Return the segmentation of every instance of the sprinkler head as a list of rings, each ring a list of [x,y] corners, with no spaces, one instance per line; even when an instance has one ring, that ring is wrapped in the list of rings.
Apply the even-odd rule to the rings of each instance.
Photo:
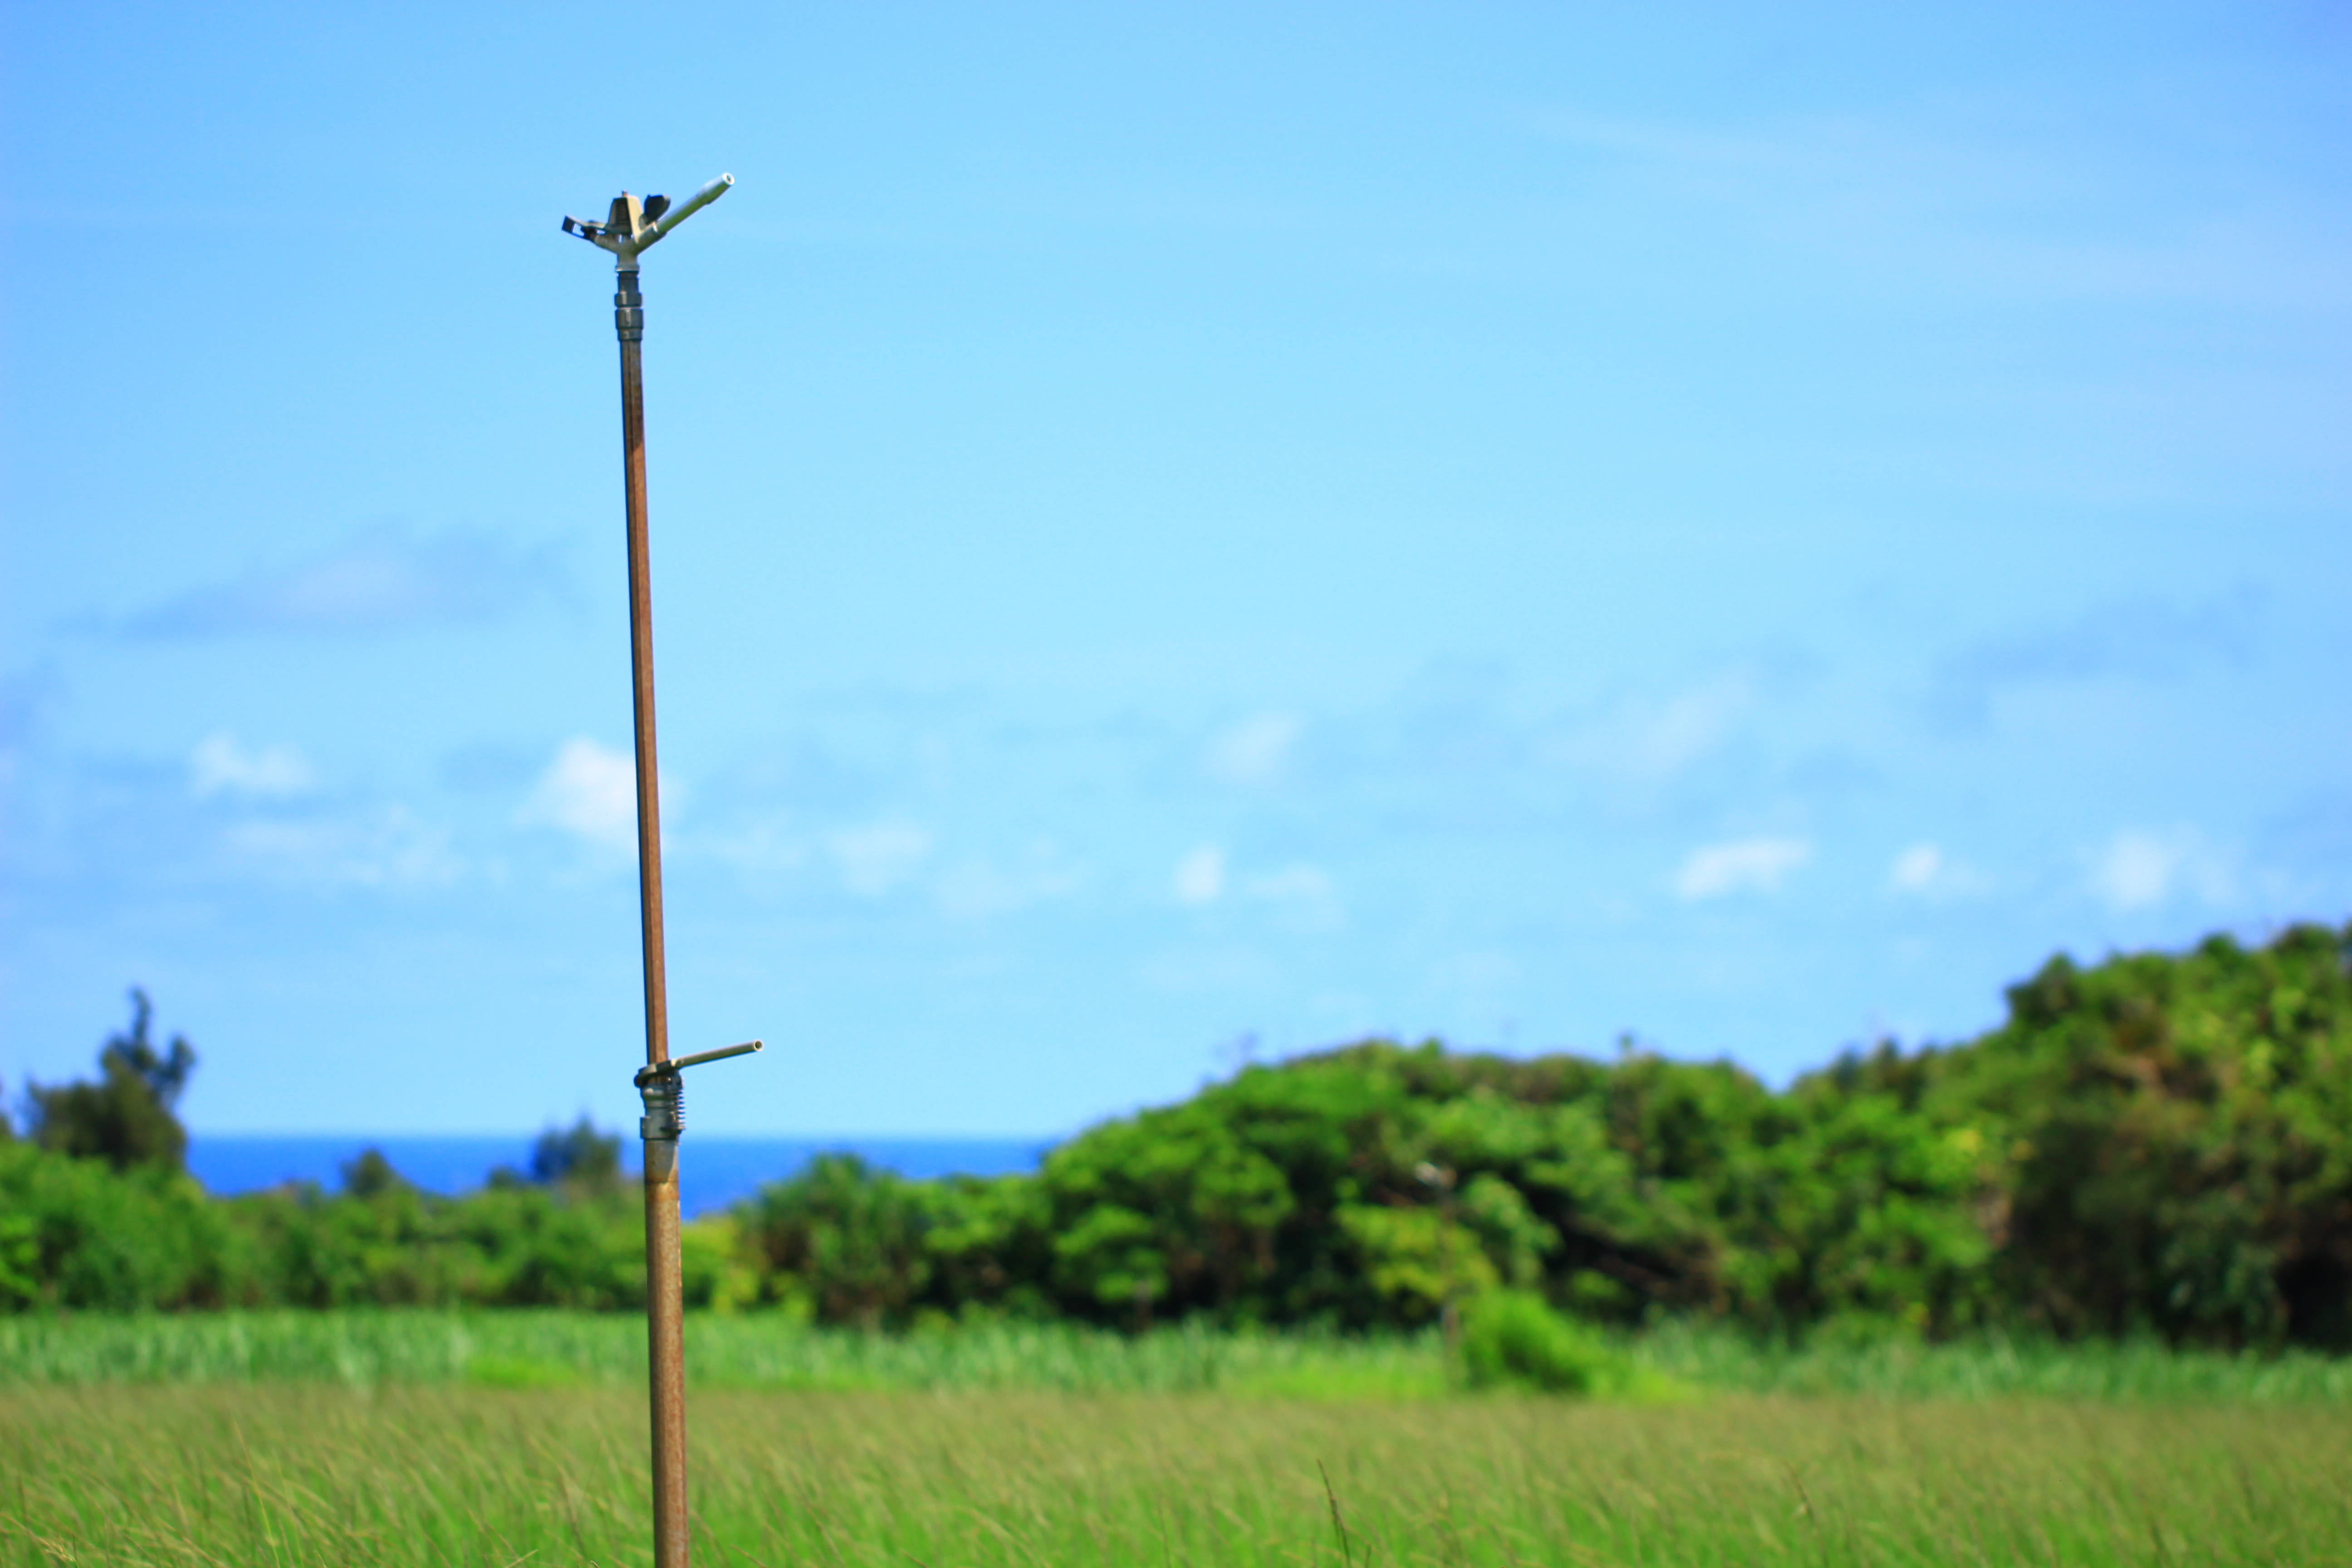
[[[734,182],[732,174],[723,174],[697,191],[681,205],[674,206],[667,196],[656,195],[641,199],[625,192],[613,201],[604,223],[585,222],[567,215],[562,222],[562,230],[615,254],[618,268],[634,270],[637,254],[660,240],[681,223],[730,188]]]

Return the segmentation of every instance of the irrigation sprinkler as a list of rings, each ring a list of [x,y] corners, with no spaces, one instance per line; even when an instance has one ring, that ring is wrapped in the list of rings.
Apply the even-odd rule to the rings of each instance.
[[[564,216],[562,229],[615,255],[617,280],[614,317],[620,353],[646,1061],[633,1080],[643,1100],[644,1168],[656,1568],[686,1568],[688,1558],[677,1148],[683,1127],[682,1071],[688,1067],[762,1049],[761,1041],[673,1058],[668,1051],[645,464],[641,355],[645,310],[638,286],[640,254],[733,185],[732,175],[723,174],[677,206],[663,196],[617,196],[602,224]]]

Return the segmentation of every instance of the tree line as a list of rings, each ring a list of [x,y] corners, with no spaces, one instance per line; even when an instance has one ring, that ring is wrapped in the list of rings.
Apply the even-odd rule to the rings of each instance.
[[[2007,992],[2007,1021],[1973,1041],[1917,1050],[1855,1050],[1777,1090],[1731,1063],[1683,1063],[1629,1047],[1609,1061],[1564,1055],[1513,1058],[1375,1040],[1242,1071],[1181,1103],[1101,1123],[1053,1149],[1034,1173],[917,1182],[834,1154],[685,1229],[689,1303],[886,1329],[984,1313],[1072,1318],[1137,1329],[1196,1315],[1222,1323],[1413,1329],[1498,1289],[1538,1294],[1582,1319],[1633,1325],[1665,1313],[1726,1318],[1767,1332],[1850,1331],[1947,1336],[1995,1328],[2074,1337],[2152,1333],[2179,1343],[2352,1348],[2352,929],[2298,924],[2255,948],[2216,935],[2186,952],[2121,955],[2085,968],[2060,955]],[[98,1083],[33,1091],[27,1139],[0,1145],[0,1306],[135,1309],[244,1305],[530,1304],[624,1308],[642,1302],[641,1217],[610,1139],[586,1124],[543,1138],[532,1165],[457,1199],[418,1192],[377,1155],[353,1162],[336,1194],[309,1185],[212,1199],[184,1174],[170,1105],[194,1063],[184,1043],[155,1050],[140,997],[131,1032],[109,1042]]]

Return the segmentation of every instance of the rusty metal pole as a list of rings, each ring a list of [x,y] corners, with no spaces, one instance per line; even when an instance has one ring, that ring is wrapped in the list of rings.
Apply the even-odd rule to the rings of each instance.
[[[648,1068],[668,1062],[666,976],[641,363],[644,315],[638,272],[632,258],[616,274],[615,319],[620,351],[646,1043]],[[648,1119],[643,1147],[656,1568],[686,1568],[688,1559],[677,1137],[653,1135],[664,1130]]]
[[[615,324],[620,354],[646,1067],[635,1077],[646,1113],[642,1120],[655,1555],[656,1568],[688,1568],[689,1542],[686,1455],[678,1148],[683,1121],[680,1069],[699,1062],[760,1049],[759,1042],[673,1061],[668,1047],[641,359],[644,320],[637,254],[733,184],[722,174],[674,212],[665,197],[619,196],[603,225],[565,217],[563,229],[614,253],[616,258]]]

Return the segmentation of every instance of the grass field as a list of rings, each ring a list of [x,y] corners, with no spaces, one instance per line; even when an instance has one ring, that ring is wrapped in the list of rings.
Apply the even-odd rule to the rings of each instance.
[[[823,1394],[709,1391],[693,1406],[696,1552],[708,1564],[1372,1564],[2319,1563],[2352,1560],[2352,1415],[2343,1409],[1727,1395],[1698,1404],[1645,1407],[1495,1398],[1360,1405],[1181,1395]],[[9,1563],[619,1564],[646,1563],[644,1407],[629,1390],[119,1386],[16,1388],[0,1406],[0,1560]]]
[[[690,1322],[696,1550],[703,1564],[2158,1564],[2352,1563],[2352,1387],[2346,1363],[2004,1344],[1777,1349],[1687,1326],[1623,1343],[1659,1395],[1639,1404],[1452,1393],[1435,1343],[1169,1331],[1140,1338],[1011,1324],[897,1339],[819,1331],[752,1317]],[[0,1564],[632,1564],[647,1563],[642,1324],[623,1315],[381,1313],[0,1320]]]
[[[1066,1326],[1003,1323],[897,1337],[811,1329],[766,1315],[688,1318],[688,1375],[698,1387],[815,1391],[1165,1393],[1387,1399],[1437,1398],[1449,1389],[1434,1336],[1353,1339],[1297,1334],[1234,1334],[1185,1325],[1139,1338]],[[509,1387],[642,1386],[646,1359],[643,1321],[625,1313],[390,1311],[0,1317],[0,1384],[296,1382],[352,1385],[459,1384]],[[2333,1405],[2352,1409],[2352,1361],[2296,1352],[2276,1356],[2171,1352],[2149,1343],[2068,1345],[1993,1339],[1931,1346],[1895,1341],[1768,1346],[1729,1330],[1673,1323],[1617,1341],[1620,1354],[1655,1387],[1697,1391],[1968,1399],[2032,1395],[2075,1399]]]

